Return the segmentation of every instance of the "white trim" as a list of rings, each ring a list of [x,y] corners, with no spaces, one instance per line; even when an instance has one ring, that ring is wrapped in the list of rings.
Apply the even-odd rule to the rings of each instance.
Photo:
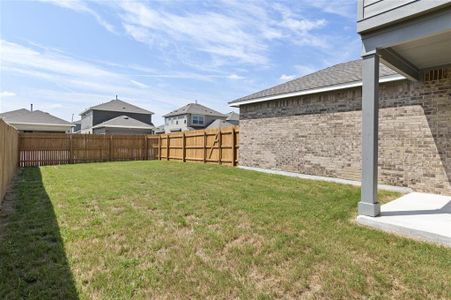
[[[93,127],[92,128],[92,129],[101,128],[116,128],[133,129],[150,129],[148,130],[155,128],[150,126],[149,127],[139,126],[130,126],[112,125],[102,125],[100,124]]]
[[[310,180],[316,180],[336,183],[357,186],[361,186],[361,181],[350,180],[338,178],[319,176],[303,174],[299,173],[268,169],[252,167],[240,166],[238,167],[242,169],[255,171],[264,173],[280,175]],[[414,191],[411,188],[394,186],[379,184],[378,189],[395,192],[404,193],[410,193]]]
[[[63,127],[75,127],[75,125],[71,124],[64,124],[46,123],[42,123],[24,122],[20,122],[8,121],[4,120],[8,123],[12,125],[16,124],[19,125],[28,125],[45,126]]]
[[[286,98],[305,95],[314,94],[325,92],[338,90],[352,88],[362,86],[362,80],[353,82],[335,85],[306,90],[295,92],[264,97],[254,99],[239,101],[240,102],[229,103],[229,106],[234,107],[238,107],[242,105],[261,102]],[[405,77],[401,75],[389,75],[391,76],[386,76],[380,79],[379,83],[391,82],[392,81],[405,80]]]

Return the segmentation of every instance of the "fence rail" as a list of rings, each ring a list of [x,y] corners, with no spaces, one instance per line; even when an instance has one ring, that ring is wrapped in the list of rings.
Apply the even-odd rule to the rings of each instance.
[[[20,160],[19,164],[21,167],[79,163],[92,162],[114,161],[155,159],[154,147],[148,144],[153,143],[144,135],[100,135],[78,134],[42,134],[24,133],[19,135],[19,154]]]
[[[7,186],[12,178],[15,174],[18,162],[18,135],[16,129],[10,126],[0,119],[0,204],[5,194]]]
[[[236,166],[238,162],[239,146],[239,127],[233,126],[221,129],[212,129],[191,131],[176,133],[164,134],[157,136],[152,136],[148,138],[157,141],[152,144],[157,146],[158,159],[165,160],[198,161],[199,162],[225,164]]]
[[[24,133],[19,134],[19,166],[24,167],[93,162],[136,160],[152,160],[156,159],[167,160],[194,161],[209,163],[229,164],[234,166],[238,163],[239,127],[227,127],[229,128],[192,131],[159,135],[101,135],[79,134],[58,134]]]

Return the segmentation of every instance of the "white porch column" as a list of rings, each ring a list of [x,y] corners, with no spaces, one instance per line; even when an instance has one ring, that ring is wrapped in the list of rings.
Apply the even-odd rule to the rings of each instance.
[[[379,55],[375,52],[363,56],[362,79],[362,176],[361,199],[358,206],[358,214],[365,215],[374,217],[380,215],[380,206],[377,200],[378,166],[378,122],[379,100],[378,90],[379,80]]]

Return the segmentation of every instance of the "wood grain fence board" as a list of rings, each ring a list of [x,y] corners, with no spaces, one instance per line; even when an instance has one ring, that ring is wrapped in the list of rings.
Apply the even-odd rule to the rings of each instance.
[[[18,165],[19,155],[18,146],[19,148],[19,140],[17,131],[14,127],[10,126],[0,119],[0,204],[5,194],[7,187],[15,173]]]
[[[61,164],[96,162],[109,161],[142,160],[162,159],[167,160],[194,161],[198,162],[236,165],[238,161],[239,137],[239,127],[231,127],[227,128],[191,131],[157,135],[116,135],[112,136],[75,134],[47,134],[25,133],[19,134],[20,156],[20,166],[39,166]]]
[[[223,164],[235,166],[238,162],[239,127],[232,126],[227,128],[190,131],[148,136],[148,139],[153,139],[158,150],[158,159],[187,161],[198,162]]]

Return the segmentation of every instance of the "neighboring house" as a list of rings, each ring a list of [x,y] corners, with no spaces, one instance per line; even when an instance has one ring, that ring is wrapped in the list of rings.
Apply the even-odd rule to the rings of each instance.
[[[233,112],[229,112],[227,115],[226,121],[235,125],[239,125],[239,114],[235,112],[231,111]]]
[[[79,133],[81,129],[81,120],[76,121],[72,122],[73,127],[72,128],[71,132],[74,133]]]
[[[19,110],[10,111],[4,113],[0,113],[0,118],[17,129],[19,132],[48,133],[63,133],[70,132],[73,125],[69,122],[45,112],[38,110],[17,109]]]
[[[80,114],[81,118],[81,133],[98,133],[109,131],[110,132],[117,132],[121,134],[135,134],[139,126],[139,130],[147,130],[147,127],[140,125],[142,123],[146,124],[152,128],[154,127],[152,123],[152,114],[154,113],[147,110],[118,99],[116,99],[90,108]],[[115,124],[106,124],[110,129],[108,130],[101,130],[98,128],[105,128],[105,122],[121,117],[113,122]],[[125,126],[128,124],[131,126],[128,132]],[[113,125],[118,127],[113,127],[117,130],[111,130]],[[123,119],[125,115],[130,119]],[[99,129],[94,132],[94,128]],[[103,123],[102,127],[98,126]]]
[[[93,134],[98,134],[127,135],[131,135],[152,134],[154,126],[145,123],[137,120],[125,115],[120,116],[99,124],[92,127]]]
[[[339,64],[230,102],[231,106],[240,108],[240,152],[239,165],[244,166],[295,172],[306,174],[355,180],[361,180],[362,166],[362,59]],[[379,66],[379,162],[378,167],[380,181],[385,184],[408,187],[418,191],[445,194],[451,194],[451,65],[433,67],[420,72],[419,80],[415,82],[409,80],[384,65]],[[447,54],[451,63],[451,50],[448,45]]]
[[[165,119],[165,133],[192,130],[198,129],[202,129],[207,127],[214,121],[218,119],[224,120],[228,117],[223,114],[205,106],[201,105],[197,103],[191,103],[186,105],[163,116]]]
[[[161,125],[157,127],[154,128],[154,133],[157,134],[164,134],[165,132],[164,124],[162,125]]]
[[[214,121],[207,127],[207,129],[218,128],[224,128],[232,126],[233,126],[237,125],[226,120],[218,119]]]

